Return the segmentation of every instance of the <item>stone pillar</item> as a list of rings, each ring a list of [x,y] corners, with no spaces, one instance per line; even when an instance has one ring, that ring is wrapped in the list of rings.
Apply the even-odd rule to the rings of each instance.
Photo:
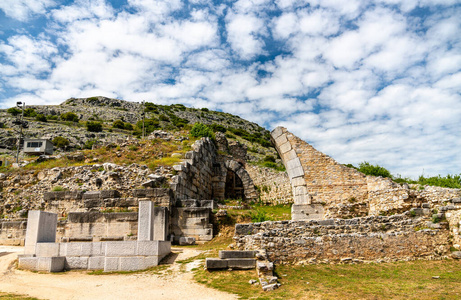
[[[154,207],[154,211],[153,224],[154,224],[153,231],[153,239],[156,240],[165,241],[167,240],[168,232],[168,208],[164,207]]]
[[[168,209],[165,207],[155,207],[153,201],[139,201],[138,220],[138,241],[148,241],[159,240],[163,241],[167,240],[168,232]]]
[[[139,201],[138,216],[138,241],[153,241],[153,228],[154,202],[150,201]]]
[[[31,210],[28,214],[28,218],[25,241],[25,254],[35,254],[36,243],[56,243],[57,218],[57,214],[53,213],[45,212],[37,210]]]
[[[296,151],[293,147],[288,138],[289,131],[282,127],[276,127],[271,133],[272,140],[285,166],[291,183],[294,200],[294,204],[292,206],[292,220],[300,220],[323,219],[324,209],[321,204],[312,204],[312,198],[309,194],[304,176],[305,175],[305,171]]]

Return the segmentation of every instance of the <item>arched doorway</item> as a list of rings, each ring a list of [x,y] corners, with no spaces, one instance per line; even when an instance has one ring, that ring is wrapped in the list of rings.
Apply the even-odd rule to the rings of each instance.
[[[243,183],[239,176],[233,171],[227,168],[227,172],[225,188],[225,198],[228,199],[240,199],[244,200],[245,196]]]

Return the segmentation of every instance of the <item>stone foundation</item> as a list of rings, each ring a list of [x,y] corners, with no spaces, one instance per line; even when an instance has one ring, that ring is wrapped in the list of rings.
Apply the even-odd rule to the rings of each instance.
[[[237,224],[235,228],[235,239],[236,248],[242,250],[265,250],[270,261],[283,264],[300,263],[328,263],[407,260],[420,258],[429,259],[445,257],[449,254],[450,244],[450,233],[445,224],[437,229],[428,227],[428,220],[423,218],[411,218],[404,214],[387,217],[380,216],[342,220],[338,219],[303,221],[288,221],[268,222],[249,224]]]

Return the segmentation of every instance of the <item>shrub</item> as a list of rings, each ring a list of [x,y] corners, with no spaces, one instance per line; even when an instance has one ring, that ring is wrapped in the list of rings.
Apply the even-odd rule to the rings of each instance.
[[[372,165],[366,161],[361,163],[360,162],[358,170],[366,175],[379,176],[385,177],[392,178],[392,176],[390,172],[386,169],[385,168],[378,165]]]
[[[144,122],[144,126],[146,135],[150,134],[152,132],[157,129],[160,129],[160,125],[158,120],[153,118],[151,119],[145,119]],[[142,133],[143,123],[142,119],[140,122],[139,120],[136,124],[137,129],[135,130],[135,134],[137,135],[141,135]]]
[[[46,116],[47,120],[58,120],[58,116],[56,115],[48,115]]]
[[[276,158],[274,156],[268,155],[269,156],[265,156],[263,160],[265,162],[271,162],[275,163],[276,162]]]
[[[52,190],[53,191],[64,191],[65,189],[63,187],[59,186],[54,186]]]
[[[209,112],[209,109],[207,108],[201,108],[201,111],[208,112]]]
[[[83,148],[85,149],[89,149],[91,150],[93,146],[97,141],[95,140],[89,140],[84,144]]]
[[[129,123],[125,123],[124,125],[124,129],[127,130],[133,130],[133,125]]]
[[[70,144],[69,140],[61,136],[56,136],[52,141],[53,144],[58,148],[63,148],[69,145]]]
[[[7,108],[7,113],[11,114],[12,116],[16,116],[22,113],[22,110],[15,107],[13,107],[8,109]]]
[[[170,120],[168,117],[163,114],[162,113],[159,117],[159,119],[160,121],[169,122]]]
[[[26,108],[24,111],[24,116],[27,117],[35,117],[37,114],[33,108]]]
[[[60,120],[66,121],[77,122],[79,121],[79,117],[74,113],[70,112],[66,112],[66,113],[61,114],[60,118],[62,119]]]
[[[93,132],[101,132],[103,129],[102,123],[100,122],[93,121],[89,121],[86,123],[86,127],[88,131]]]
[[[214,138],[214,134],[212,130],[206,125],[201,123],[195,123],[191,130],[191,135],[195,137],[205,137]]]
[[[47,122],[47,117],[43,114],[37,114],[37,116],[35,118],[36,121],[45,122]]]
[[[220,132],[225,133],[227,130],[227,128],[222,125],[214,123],[209,127],[215,132]]]
[[[125,123],[121,120],[117,120],[114,122],[113,123],[112,127],[114,128],[125,129]]]
[[[265,222],[263,221],[268,221],[273,220],[268,216],[267,216],[266,212],[262,210],[256,210],[256,212],[251,212],[250,214],[252,222],[256,223]]]

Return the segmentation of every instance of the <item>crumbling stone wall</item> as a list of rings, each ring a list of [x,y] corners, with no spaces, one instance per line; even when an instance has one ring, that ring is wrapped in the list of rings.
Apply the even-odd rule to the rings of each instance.
[[[186,153],[184,162],[179,165],[173,166],[177,173],[172,179],[171,189],[174,191],[176,199],[212,199],[213,195],[213,190],[212,179],[214,175],[213,172],[213,165],[217,160],[217,154],[216,149],[212,142],[209,138],[202,138],[194,143],[192,147],[194,149]]]
[[[3,245],[14,245],[12,246],[24,245],[24,238],[26,233],[27,223],[26,219],[21,220],[9,221],[0,221],[0,244]]]
[[[216,199],[220,200],[225,198],[225,187],[227,172],[229,170],[235,173],[243,183],[244,191],[244,198],[248,200],[257,198],[257,194],[252,179],[245,169],[243,164],[227,157],[222,157],[218,156],[216,148],[212,141],[208,138],[202,138],[192,145],[193,150],[186,153],[184,161],[181,164],[173,166],[177,173],[172,179],[171,189],[174,191],[176,199],[180,200],[193,199],[203,200]]]
[[[266,204],[276,205],[277,204],[288,204],[293,203],[293,199],[292,190],[289,178],[287,172],[279,172],[269,168],[261,167],[248,164],[244,167],[252,179],[255,186],[259,187],[259,197],[262,202]]]
[[[433,259],[448,256],[450,245],[449,239],[450,233],[446,228],[432,229],[427,228],[427,219],[421,218],[412,218],[405,215],[395,215],[388,217],[381,216],[349,219],[337,219],[302,221],[283,221],[236,225],[234,238],[236,247],[241,250],[266,250],[269,260],[282,264],[295,263],[332,263],[405,260],[418,258]]]

